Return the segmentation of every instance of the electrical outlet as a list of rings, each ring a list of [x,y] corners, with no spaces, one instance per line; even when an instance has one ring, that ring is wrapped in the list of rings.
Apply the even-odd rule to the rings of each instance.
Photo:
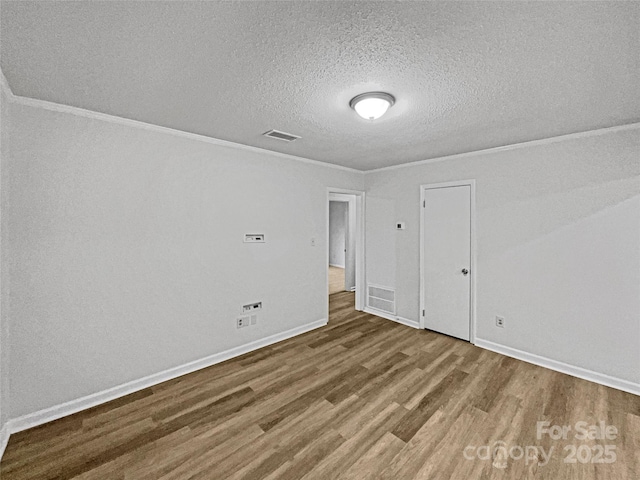
[[[495,318],[496,326],[502,328],[504,328],[504,324],[505,320],[504,317],[500,316],[496,316]]]
[[[250,325],[250,317],[248,316],[244,316],[242,317],[238,317],[237,320],[237,328],[242,328]]]

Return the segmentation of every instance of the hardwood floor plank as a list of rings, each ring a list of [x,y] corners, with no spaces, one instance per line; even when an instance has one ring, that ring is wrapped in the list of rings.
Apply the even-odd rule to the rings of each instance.
[[[466,378],[468,374],[463,371],[455,370],[449,374],[421,399],[417,406],[407,413],[402,420],[391,432],[403,441],[408,442],[422,426],[434,413],[445,405],[453,395],[455,395],[460,385],[460,382]]]
[[[490,377],[482,394],[474,403],[475,407],[486,412],[490,410],[495,402],[498,400],[498,395],[506,387],[507,383],[511,380],[518,361],[509,357],[503,357],[494,370],[494,372]]]
[[[336,293],[343,292],[345,291],[345,269],[340,267],[328,266],[329,272],[329,295]]]
[[[448,432],[433,448],[429,462],[424,463],[421,467],[415,474],[415,478],[467,478],[463,477],[453,476],[453,473],[459,463],[466,460],[460,454],[458,446],[460,443],[469,445],[472,438],[475,428],[481,428],[487,416],[483,412],[472,406],[467,406],[456,419],[448,430]]]
[[[338,477],[341,480],[376,480],[380,472],[388,463],[406,444],[400,440],[393,434],[387,432],[344,473]]]
[[[293,460],[285,464],[280,468],[274,472],[273,479],[282,480],[297,480],[301,478],[344,443],[345,439],[338,433],[332,429],[328,429],[314,441],[308,444],[299,452],[295,455]]]
[[[433,332],[417,330],[352,309],[355,295],[344,291],[330,296],[330,320],[327,326],[158,385],[62,419],[11,436],[0,466],[1,480],[65,479],[104,480],[258,479],[263,480],[393,479],[398,480],[430,479],[633,480],[640,478],[640,397],[521,362]],[[578,421],[615,426],[619,434],[613,440],[537,437],[538,421],[574,427]],[[539,465],[544,456],[536,452],[536,462],[510,458],[498,468],[494,458],[464,457],[465,447],[495,446],[497,441],[509,446],[534,446],[554,451],[547,464]],[[574,446],[596,450],[607,445],[615,447],[616,461],[611,463],[578,462],[568,465],[564,448]]]
[[[303,480],[316,479],[336,479],[353,465],[362,456],[373,447],[377,440],[390,430],[401,419],[405,412],[402,406],[393,403],[387,405],[384,409],[371,416],[364,416],[360,428],[356,434],[350,438],[321,462],[302,478]]]
[[[443,410],[438,410],[433,414],[421,428],[381,472],[379,478],[384,480],[401,479],[413,479],[415,475],[424,464],[429,462],[434,448],[447,433],[449,426],[449,418],[444,414]]]

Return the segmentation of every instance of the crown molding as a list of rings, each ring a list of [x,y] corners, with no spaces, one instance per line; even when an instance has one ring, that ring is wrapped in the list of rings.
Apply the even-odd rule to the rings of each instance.
[[[325,167],[364,175],[364,171],[298,156],[224,140],[148,123],[67,105],[11,94],[11,100],[16,104],[55,112],[71,114],[77,116],[106,122],[175,136],[224,147],[243,150],[255,153],[264,154],[317,166]]]
[[[456,154],[438,157],[369,170],[364,171],[365,174],[387,171],[423,165],[433,163],[472,157],[481,155],[520,149],[524,148],[551,144],[567,140],[591,137],[617,132],[638,129],[640,129],[640,122],[602,128],[567,134],[535,140],[523,142],[496,147]]]
[[[15,95],[12,91],[1,69],[0,70],[0,87],[11,101],[18,104],[102,121],[166,134],[229,148],[239,149],[255,153],[264,154],[317,166],[326,167],[363,175],[452,160],[460,159],[536,146],[546,145],[567,140],[591,137],[622,131],[640,129],[640,122],[590,130],[484,149],[432,158],[368,170],[361,170],[261,148],[170,128],[117,116],[48,101]]]

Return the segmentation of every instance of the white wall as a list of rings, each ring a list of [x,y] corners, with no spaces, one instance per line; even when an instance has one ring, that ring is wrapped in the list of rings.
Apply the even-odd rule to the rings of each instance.
[[[329,265],[345,268],[346,233],[347,221],[347,215],[348,203],[342,202],[330,201],[329,212]]]
[[[640,385],[640,127],[627,128],[504,149],[459,156],[447,160],[367,173],[365,179],[367,198],[367,273],[369,282],[397,288],[397,315],[419,321],[419,204],[421,184],[473,179],[477,181],[477,338],[634,383]],[[406,231],[391,232],[393,222],[400,217],[406,221]],[[506,317],[506,326],[502,329],[495,327],[496,314]]]
[[[10,230],[12,271],[11,282],[12,321],[11,378],[11,418],[21,416],[90,394],[262,338],[323,319],[326,315],[326,187],[363,190],[363,174],[234,147],[222,146],[145,129],[13,103],[11,111],[12,156],[8,174],[12,200],[3,206]],[[234,323],[244,303],[263,301],[258,325],[238,330]],[[243,244],[243,233],[265,233],[266,244]]]
[[[1,399],[4,419],[32,413],[323,318],[326,313],[326,187],[361,190],[366,186],[367,282],[395,288],[398,316],[419,320],[419,184],[475,178],[477,182],[478,283],[477,308],[479,338],[640,384],[640,136],[638,128],[464,156],[427,164],[361,174],[234,147],[221,146],[154,131],[13,103],[10,109],[11,163],[5,154],[7,109],[3,108],[2,201],[2,320],[6,320],[5,304],[11,302],[10,412]],[[238,330],[234,325],[242,304],[260,300],[266,305],[257,326]],[[243,245],[243,233],[266,233],[267,244]],[[506,328],[494,328],[495,314],[506,316]],[[393,230],[396,220],[406,221],[407,230]]]

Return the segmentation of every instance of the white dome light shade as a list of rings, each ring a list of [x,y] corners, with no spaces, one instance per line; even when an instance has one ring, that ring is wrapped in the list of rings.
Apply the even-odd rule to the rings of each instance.
[[[374,120],[379,118],[385,114],[388,109],[395,103],[395,98],[390,94],[382,92],[369,92],[356,96],[351,100],[350,105],[362,118],[369,120]]]

